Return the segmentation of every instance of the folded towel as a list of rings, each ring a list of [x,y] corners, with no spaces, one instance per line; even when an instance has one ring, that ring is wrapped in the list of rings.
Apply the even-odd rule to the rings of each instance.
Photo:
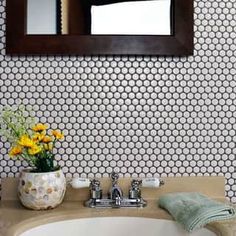
[[[236,209],[226,204],[221,203],[210,199],[202,194],[196,193],[174,193],[170,194],[167,194],[159,198],[159,206],[165,209],[172,215],[175,220],[183,226],[186,231],[191,232],[202,227],[211,222],[216,221],[224,220],[234,218],[236,215]]]

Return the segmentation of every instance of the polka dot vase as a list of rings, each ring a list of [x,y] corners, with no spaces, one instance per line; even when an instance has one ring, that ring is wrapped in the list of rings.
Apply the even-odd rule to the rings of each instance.
[[[66,180],[64,175],[61,169],[56,171],[41,173],[37,173],[33,172],[29,169],[23,169],[20,174],[18,188],[18,195],[21,202],[25,207],[30,209],[37,210],[43,210],[52,209],[58,206],[63,200],[65,194],[66,188]]]

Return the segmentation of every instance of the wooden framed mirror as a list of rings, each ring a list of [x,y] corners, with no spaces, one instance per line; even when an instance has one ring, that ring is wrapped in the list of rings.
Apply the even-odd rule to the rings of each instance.
[[[192,55],[193,51],[193,0],[131,0],[45,0],[41,1],[35,0],[7,0],[6,11],[7,26],[6,31],[6,54],[29,55],[39,54],[80,55],[165,55],[177,56]],[[50,4],[43,8],[42,2]],[[136,15],[134,9],[142,9],[139,11]],[[44,13],[51,11],[52,15]],[[155,13],[162,7],[158,14]],[[163,18],[158,18],[163,13]]]

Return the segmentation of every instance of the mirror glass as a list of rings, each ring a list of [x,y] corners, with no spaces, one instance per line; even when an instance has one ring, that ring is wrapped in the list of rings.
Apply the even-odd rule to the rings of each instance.
[[[148,0],[144,1],[140,0],[135,1],[115,0],[33,0],[27,0],[27,34],[64,34],[95,35],[171,35],[171,0]]]
[[[27,0],[27,34],[57,34],[57,7],[56,0]]]

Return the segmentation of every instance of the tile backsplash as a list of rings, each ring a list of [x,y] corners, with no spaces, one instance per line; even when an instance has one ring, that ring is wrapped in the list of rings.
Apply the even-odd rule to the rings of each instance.
[[[69,176],[78,174],[82,176],[106,176],[114,169],[120,172],[122,176],[141,176],[224,175],[227,179],[226,192],[231,201],[236,202],[236,134],[236,4],[235,0],[195,0],[195,47],[194,56],[186,57],[97,57],[54,56],[34,56],[11,57],[5,55],[5,1],[0,0],[0,106],[7,104],[13,105],[18,98],[24,104],[29,104],[33,106],[40,121],[50,123],[52,128],[58,128],[64,130],[65,140],[58,148],[57,159],[65,172]],[[7,155],[9,144],[1,137],[0,142],[0,177],[14,176],[22,165],[19,161],[10,160]]]

